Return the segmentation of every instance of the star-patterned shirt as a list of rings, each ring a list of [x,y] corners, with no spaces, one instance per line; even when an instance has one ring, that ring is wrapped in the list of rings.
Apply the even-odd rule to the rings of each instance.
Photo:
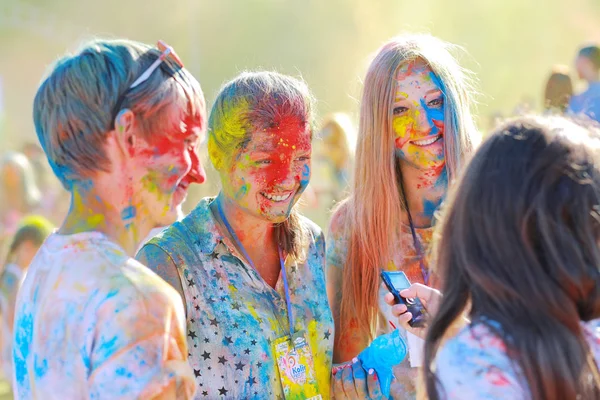
[[[439,391],[444,399],[479,400],[498,400],[502,399],[521,400],[531,399],[531,395],[529,389],[520,369],[507,354],[506,343],[486,324],[476,322],[462,329],[457,335],[443,343],[439,350],[435,360]],[[582,324],[586,340],[597,365],[600,365],[600,329],[595,326],[598,322],[591,322],[586,324]],[[492,321],[487,322],[499,330],[500,325]]]
[[[238,399],[283,399],[284,397],[273,347],[273,340],[288,334],[288,318],[281,274],[274,290],[268,285],[252,267],[245,262],[217,222],[209,207],[213,199],[206,198],[184,219],[168,228],[144,246],[138,256],[149,261],[150,268],[170,263],[176,266],[184,293],[187,312],[187,331],[190,360],[198,386],[197,399],[233,398]],[[329,398],[334,327],[326,293],[324,269],[325,243],[321,230],[306,218],[301,218],[302,223],[309,233],[306,261],[299,263],[288,258],[285,262],[296,331],[304,331],[312,353],[320,392],[325,398]]]
[[[192,372],[187,362],[187,345],[185,337],[185,318],[182,302],[176,291],[153,272],[128,256],[124,250],[98,231],[67,235],[52,234],[44,243],[32,261],[18,295],[14,325],[14,381],[15,399],[147,399],[162,394],[169,385],[175,384],[178,399],[192,399],[195,387]]]
[[[402,226],[396,250],[388,264],[380,267],[385,271],[404,271],[411,283],[424,283],[423,273],[419,262],[420,258],[415,246],[412,234],[409,226]],[[350,231],[347,207],[343,206],[333,215],[330,225],[327,241],[327,267],[341,269],[345,267],[347,257]],[[399,387],[395,391],[397,399],[415,399],[418,368],[411,368],[411,359],[418,359],[414,354],[409,355],[394,371],[396,378],[393,384]],[[376,329],[377,336],[391,332],[391,328],[388,322],[397,320],[391,312],[391,307],[383,300],[388,291],[380,285],[379,296],[379,312],[378,325]],[[414,229],[421,245],[426,250],[431,242],[433,227],[423,229]],[[403,338],[408,342],[407,332],[399,326]],[[413,336],[410,341],[410,346],[414,341],[418,346],[421,340]],[[351,340],[342,338],[339,343],[355,343]],[[358,348],[354,350],[358,354],[363,348]]]

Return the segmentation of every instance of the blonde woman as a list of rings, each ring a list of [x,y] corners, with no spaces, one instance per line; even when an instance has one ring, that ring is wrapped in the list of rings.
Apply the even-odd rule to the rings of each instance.
[[[477,135],[469,108],[471,91],[467,72],[461,68],[448,50],[449,44],[430,36],[402,36],[389,41],[379,50],[367,72],[362,96],[354,178],[351,194],[338,208],[332,217],[327,249],[328,294],[336,326],[334,363],[348,362],[368,345],[374,337],[389,330],[388,320],[395,320],[383,299],[387,291],[380,287],[380,270],[400,270],[405,272],[411,282],[429,283],[429,270],[425,256],[431,237],[434,214],[444,199],[449,183],[455,179],[467,156],[472,151]],[[407,399],[415,397],[414,381],[420,361],[422,345],[416,337],[408,335],[409,357],[396,371],[396,392]]]

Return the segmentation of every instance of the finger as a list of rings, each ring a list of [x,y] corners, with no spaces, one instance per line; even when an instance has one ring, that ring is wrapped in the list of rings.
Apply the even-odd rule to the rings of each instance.
[[[344,399],[346,398],[343,386],[343,369],[345,368],[341,368],[333,375],[332,380],[332,390],[334,394],[335,399]]]
[[[354,389],[353,375],[353,371],[352,365],[355,363],[353,359],[353,363],[346,366],[343,370],[338,372],[338,376],[341,372],[341,377],[342,389],[346,399],[353,399],[357,396],[353,395]]]
[[[398,317],[398,322],[406,329],[407,326],[409,326],[409,322],[410,322],[412,318],[412,314],[409,312],[407,312],[399,316]]]
[[[423,302],[427,303],[431,303],[434,299],[438,299],[442,297],[442,293],[437,290],[427,286],[419,283],[414,283],[410,288],[406,289],[407,293],[411,298],[418,297]],[[404,294],[401,295],[404,297]]]
[[[369,397],[367,398],[374,399],[379,399],[384,397],[381,391],[380,382],[375,371],[373,369],[369,369],[367,377],[367,385]]]
[[[392,293],[388,292],[389,293],[385,294],[384,299],[386,303],[393,306],[396,302],[394,295]]]
[[[407,306],[404,304],[396,304],[398,305],[394,305],[391,310],[393,315],[396,317],[397,317],[407,312],[408,310]]]
[[[368,392],[366,379],[367,377],[367,373],[363,367],[361,362],[357,362],[352,365],[352,370],[354,385],[354,391],[353,395],[355,395],[357,399],[368,399]]]
[[[399,292],[402,297],[405,298],[413,298],[417,297],[422,298],[419,294],[417,284],[413,284],[408,288],[404,289]]]

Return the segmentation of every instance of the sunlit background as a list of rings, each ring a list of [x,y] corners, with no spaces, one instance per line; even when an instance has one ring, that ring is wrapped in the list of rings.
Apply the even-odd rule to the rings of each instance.
[[[476,110],[478,125],[483,135],[498,116],[508,116],[528,110],[541,111],[544,85],[554,64],[565,64],[572,69],[577,48],[589,42],[600,42],[600,0],[219,0],[0,0],[0,157],[6,150],[21,150],[27,142],[37,142],[32,121],[32,101],[40,81],[53,61],[68,50],[75,50],[84,42],[94,37],[124,37],[152,44],[161,38],[174,47],[188,68],[200,81],[210,107],[221,84],[245,69],[267,69],[304,77],[318,100],[318,120],[333,112],[347,113],[350,125],[356,126],[361,83],[371,56],[387,38],[405,32],[427,32],[464,47],[459,62],[476,73],[480,93]],[[320,200],[306,198],[305,212],[325,229],[333,202],[331,198]],[[185,207],[188,211],[205,195],[216,194],[218,187],[215,172],[209,170],[209,183],[193,188]],[[313,192],[317,181],[327,189],[327,181],[313,165]],[[63,216],[55,213],[48,217],[58,224]],[[577,92],[582,84],[572,71]],[[351,147],[356,137],[350,128]],[[0,400],[9,399],[10,395],[3,396],[0,386]],[[68,203],[66,196],[61,202]]]
[[[150,43],[163,39],[174,47],[186,65],[200,81],[210,106],[221,84],[245,69],[273,69],[284,73],[303,76],[318,99],[318,116],[322,117],[333,111],[347,112],[356,124],[360,84],[371,55],[384,40],[403,32],[428,32],[465,48],[461,63],[475,72],[479,80],[478,124],[484,133],[495,115],[510,115],[525,106],[540,110],[543,86],[553,64],[572,65],[577,48],[583,43],[600,40],[600,0],[417,0],[172,0],[166,1],[144,0],[0,0],[0,67],[1,97],[0,150],[19,149],[27,141],[36,140],[31,117],[32,100],[41,78],[54,60],[68,50],[75,50],[82,42],[93,37],[124,37]],[[189,209],[201,195],[216,192],[216,179],[197,189],[185,206]],[[316,222],[327,225],[323,219]]]

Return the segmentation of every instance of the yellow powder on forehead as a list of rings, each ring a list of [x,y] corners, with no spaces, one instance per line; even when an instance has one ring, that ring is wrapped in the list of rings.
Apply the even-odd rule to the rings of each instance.
[[[396,90],[396,101],[401,100],[403,100],[408,98],[408,93],[407,93],[403,91],[398,90],[397,92]]]

